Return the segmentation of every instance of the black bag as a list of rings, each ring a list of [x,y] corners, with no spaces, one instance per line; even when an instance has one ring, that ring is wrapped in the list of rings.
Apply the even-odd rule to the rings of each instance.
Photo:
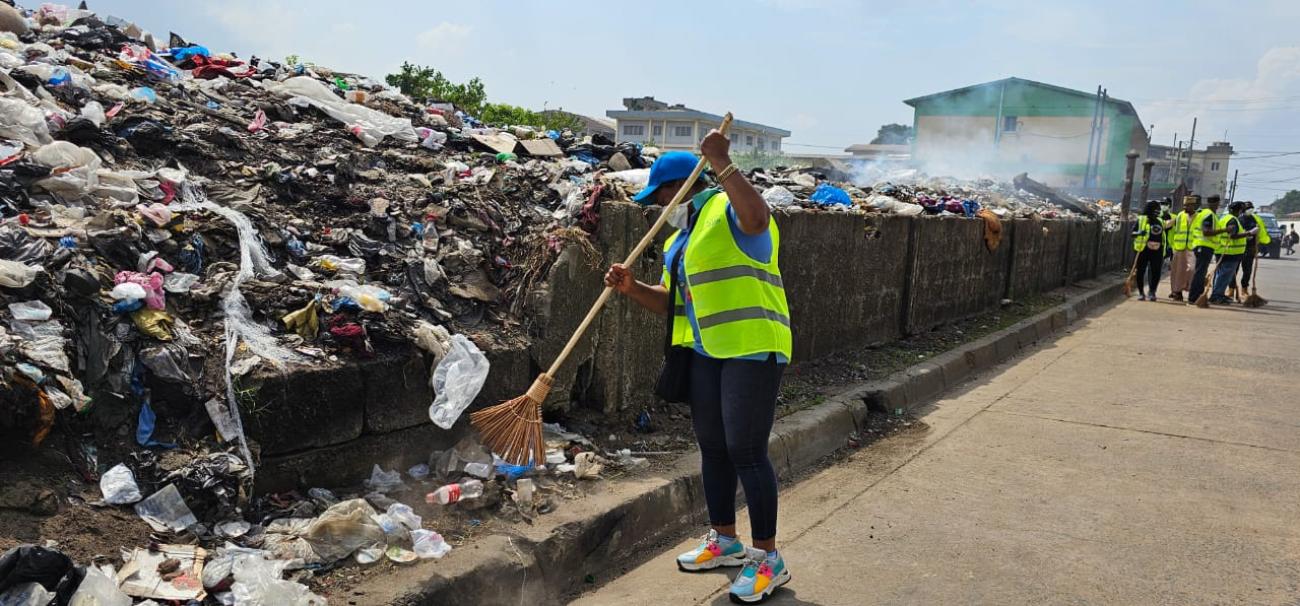
[[[683,248],[672,261],[669,272],[668,317],[664,349],[664,358],[654,392],[662,399],[671,403],[684,403],[688,401],[690,388],[690,365],[695,352],[690,348],[672,346],[672,337],[676,314],[676,298],[679,267],[685,252]]]

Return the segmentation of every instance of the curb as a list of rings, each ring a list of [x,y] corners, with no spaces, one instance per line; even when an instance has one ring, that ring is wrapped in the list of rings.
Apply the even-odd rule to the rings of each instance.
[[[528,530],[529,537],[488,537],[466,548],[482,554],[477,560],[447,561],[426,570],[410,569],[400,584],[407,588],[394,591],[395,578],[384,579],[357,595],[389,599],[383,603],[405,606],[416,606],[462,602],[470,595],[480,604],[514,603],[558,604],[582,588],[588,575],[616,574],[630,563],[629,555],[639,553],[693,525],[706,524],[697,453],[682,456],[670,472],[651,478],[633,478],[630,489],[588,496],[581,511],[565,516],[558,513],[537,520],[538,524]],[[870,410],[902,414],[916,409],[979,373],[990,369],[1036,343],[1056,335],[1093,310],[1120,297],[1122,281],[1096,286],[1095,280],[1061,304],[980,339],[961,346],[882,379],[850,388],[821,404],[777,420],[769,444],[770,456],[782,479],[807,468],[846,445],[850,432],[861,430]]]

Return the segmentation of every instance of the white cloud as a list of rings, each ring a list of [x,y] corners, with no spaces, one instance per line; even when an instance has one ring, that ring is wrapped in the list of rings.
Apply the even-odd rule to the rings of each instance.
[[[432,28],[417,35],[416,40],[419,46],[423,49],[444,54],[454,54],[459,52],[461,48],[468,40],[472,31],[471,26],[446,22],[441,22]]]
[[[1294,115],[1300,108],[1300,46],[1287,46],[1270,49],[1258,60],[1254,76],[1247,78],[1205,79],[1195,82],[1190,88],[1186,98],[1155,101],[1143,108],[1144,118],[1159,125],[1190,124],[1193,117],[1198,117],[1203,128],[1208,127],[1210,133],[1249,128],[1264,124],[1287,122],[1294,124]]]

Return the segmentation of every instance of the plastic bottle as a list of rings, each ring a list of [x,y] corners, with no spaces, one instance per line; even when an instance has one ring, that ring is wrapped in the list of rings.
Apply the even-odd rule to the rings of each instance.
[[[434,217],[428,215],[422,225],[422,246],[425,251],[432,252],[437,251],[438,247],[439,234],[434,223]]]
[[[477,498],[483,496],[483,485],[481,481],[476,479],[472,479],[456,484],[451,484],[441,487],[435,491],[426,495],[426,502],[432,504],[449,505],[465,499]]]

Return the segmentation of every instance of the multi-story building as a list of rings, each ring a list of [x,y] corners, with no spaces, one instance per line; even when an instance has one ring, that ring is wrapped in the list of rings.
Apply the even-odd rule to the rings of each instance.
[[[649,97],[623,99],[624,110],[608,110],[605,115],[616,122],[616,142],[630,141],[669,150],[697,151],[699,143],[710,130],[720,126],[723,116],[688,108],[681,104],[668,104]],[[774,127],[735,119],[732,126],[730,135],[733,153],[779,153],[783,148],[783,140],[791,135],[790,131]]]

